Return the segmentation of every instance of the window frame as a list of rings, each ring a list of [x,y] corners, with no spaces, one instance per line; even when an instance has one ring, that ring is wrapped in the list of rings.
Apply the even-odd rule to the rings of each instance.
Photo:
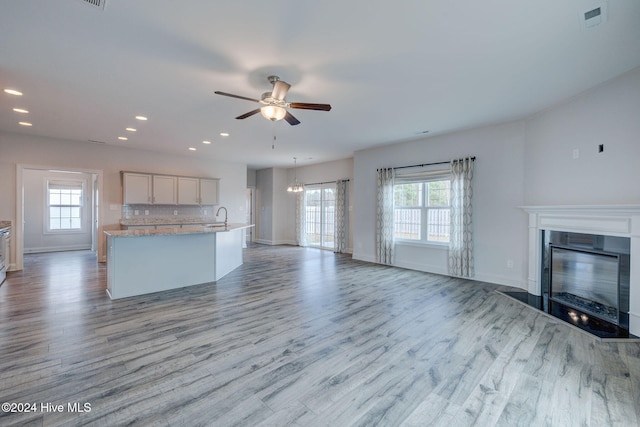
[[[84,180],[73,180],[45,179],[44,197],[45,199],[43,216],[44,222],[44,234],[54,235],[84,233],[86,232],[86,227],[84,213],[86,194],[86,185]],[[51,228],[51,207],[58,207],[79,208],[79,213],[78,217],[80,222],[80,228],[61,228],[59,229]],[[68,204],[51,204],[50,189],[57,188],[80,189],[80,205],[70,203]]]
[[[422,174],[409,174],[405,176],[400,175],[396,177],[396,182],[394,182],[394,197],[395,195],[396,186],[404,184],[421,184],[422,188],[422,196],[420,201],[420,206],[412,209],[420,209],[420,239],[409,239],[396,237],[394,230],[394,238],[396,242],[405,245],[444,247],[448,247],[451,237],[449,232],[449,240],[445,241],[428,240],[428,222],[429,212],[445,209],[451,209],[450,187],[449,190],[449,205],[445,206],[428,206],[428,189],[427,184],[431,182],[447,181],[451,182],[451,175],[449,171],[435,171]],[[394,204],[394,227],[395,229],[395,211],[397,207]]]

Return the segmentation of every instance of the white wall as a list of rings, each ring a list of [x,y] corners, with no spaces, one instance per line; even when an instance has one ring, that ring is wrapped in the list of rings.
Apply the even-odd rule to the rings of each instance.
[[[476,279],[526,288],[527,259],[526,254],[527,238],[526,217],[518,207],[524,205],[567,205],[640,204],[640,165],[640,67],[569,100],[528,118],[511,123],[480,128],[357,152],[354,157],[354,217],[354,258],[375,261],[375,237],[376,169],[380,167],[399,166],[438,161],[469,155],[476,155],[474,189],[474,223]],[[431,272],[446,273],[446,249],[426,249],[413,246],[397,246],[396,265]],[[513,268],[507,268],[507,260],[514,260]],[[604,144],[604,152],[598,153],[598,144]],[[574,149],[578,149],[578,158],[574,159]]]
[[[525,203],[531,205],[606,204],[636,204],[640,203],[640,107],[640,67],[616,79],[610,81],[560,105],[542,112],[527,120],[527,142],[525,152]],[[573,159],[573,149],[579,149],[579,158]],[[604,144],[604,152],[598,153],[598,144]]]
[[[124,170],[216,178],[220,178],[220,205],[228,207],[229,222],[245,222],[245,214],[246,164],[232,163],[199,158],[197,154],[183,156],[84,142],[65,141],[49,138],[7,133],[0,133],[0,196],[2,200],[0,207],[0,219],[9,219],[16,223],[16,164],[37,165],[58,169],[76,169],[80,168],[103,171],[103,193],[100,198],[102,218],[100,223],[104,227],[117,227],[121,216],[122,191],[121,186],[120,171]],[[100,244],[104,251],[104,238],[101,228],[99,232]],[[16,245],[12,242],[13,260]]]
[[[55,172],[47,170],[37,170],[25,169],[23,177],[24,199],[24,253],[87,249],[91,249],[92,243],[92,231],[91,222],[93,205],[92,198],[92,188],[91,175],[86,173],[74,174]],[[60,180],[81,181],[84,189],[83,200],[84,205],[81,211],[82,219],[82,231],[47,233],[45,219],[47,212],[46,202],[47,194],[46,187],[48,180]]]
[[[273,239],[273,212],[273,169],[264,169],[256,171],[256,214],[255,241],[261,243],[270,244]]]
[[[527,216],[517,207],[522,205],[524,200],[524,121],[487,127],[356,152],[354,158],[354,258],[375,262],[376,169],[382,167],[393,167],[445,161],[466,156],[476,156],[473,188],[475,265],[476,279],[526,288],[526,256]],[[447,274],[447,248],[407,246],[398,245],[396,249],[396,265],[419,270]],[[513,261],[513,268],[508,268],[508,261]]]

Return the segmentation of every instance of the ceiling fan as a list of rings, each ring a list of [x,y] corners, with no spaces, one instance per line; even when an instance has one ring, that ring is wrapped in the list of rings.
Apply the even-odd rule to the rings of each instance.
[[[331,111],[331,105],[327,104],[292,102],[288,102],[284,99],[291,85],[281,80],[278,76],[273,75],[268,77],[268,81],[273,85],[273,91],[263,93],[260,100],[219,91],[215,91],[216,94],[241,99],[263,104],[263,106],[236,117],[236,119],[244,119],[254,115],[260,112],[264,117],[272,121],[276,121],[284,119],[291,125],[297,125],[301,122],[286,110],[286,108],[327,111]]]

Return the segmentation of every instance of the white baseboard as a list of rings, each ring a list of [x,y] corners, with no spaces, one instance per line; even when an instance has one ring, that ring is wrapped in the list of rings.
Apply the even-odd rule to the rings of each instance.
[[[87,250],[91,250],[91,245],[84,244],[80,245],[76,245],[54,246],[42,247],[28,248],[24,248],[24,254],[35,253],[58,252],[64,251]]]
[[[403,262],[401,261],[393,264],[397,267],[403,268],[425,272],[430,273],[444,275],[448,275],[447,269],[437,265],[421,264],[412,263],[408,262]]]
[[[354,260],[358,260],[367,262],[376,263],[376,261],[375,256],[370,256],[364,255],[354,252],[352,252],[352,257]]]
[[[468,280],[485,282],[495,284],[520,288],[527,291],[527,284],[526,279],[519,280],[509,277],[488,274],[477,274]],[[439,265],[419,264],[407,262],[397,261],[394,265],[396,267],[419,271],[423,272],[448,276],[452,276],[448,272],[447,268]],[[353,253],[353,259],[369,262],[376,263],[375,257],[365,256]]]
[[[258,239],[254,239],[255,244],[256,243],[274,246],[281,245],[297,245],[297,243],[292,241],[284,240],[276,240]]]

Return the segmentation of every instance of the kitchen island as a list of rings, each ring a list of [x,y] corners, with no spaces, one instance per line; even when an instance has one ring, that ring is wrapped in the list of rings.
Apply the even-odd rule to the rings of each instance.
[[[253,226],[245,224],[228,224],[230,225],[198,226],[137,230],[120,230],[104,231],[107,237],[107,293],[111,299],[122,298],[217,281],[243,263],[242,251],[244,236],[243,230]]]

